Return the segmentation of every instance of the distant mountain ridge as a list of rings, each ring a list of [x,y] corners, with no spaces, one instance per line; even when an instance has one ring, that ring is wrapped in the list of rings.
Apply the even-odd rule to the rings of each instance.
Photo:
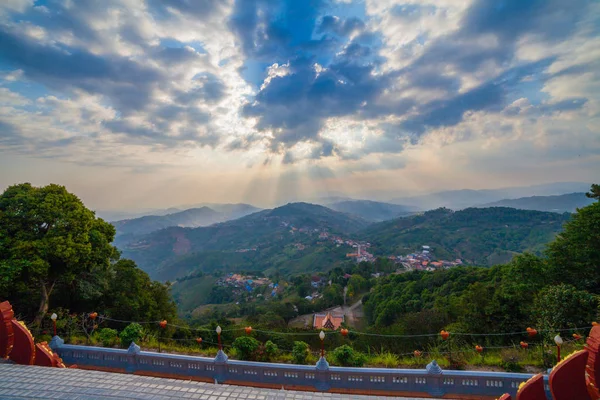
[[[578,182],[556,182],[558,183],[545,184],[522,187],[512,187],[497,189],[490,189],[476,190],[470,189],[443,191],[425,195],[407,197],[395,198],[389,201],[392,203],[419,207],[423,209],[435,209],[440,207],[444,207],[456,210],[473,207],[498,201],[505,199],[513,199],[534,196],[542,196],[559,195],[576,192],[584,192],[589,190],[590,184]]]
[[[421,210],[420,208],[413,206],[407,206],[389,203],[366,200],[346,200],[327,204],[327,207],[337,211],[344,212],[358,216],[370,221],[378,222],[408,215]]]
[[[242,217],[261,210],[253,206],[246,204],[224,204],[215,206],[217,210],[204,206],[197,208],[193,208],[164,215],[157,215],[143,216],[138,218],[128,219],[111,222],[117,230],[117,236],[126,235],[140,235],[171,227],[195,227],[206,226]]]
[[[551,196],[538,196],[524,197],[516,199],[505,199],[491,203],[483,204],[477,207],[483,208],[486,207],[508,207],[527,210],[533,210],[562,213],[567,212],[575,212],[577,208],[581,208],[589,205],[593,203],[595,199],[587,198],[584,192],[573,193]]]

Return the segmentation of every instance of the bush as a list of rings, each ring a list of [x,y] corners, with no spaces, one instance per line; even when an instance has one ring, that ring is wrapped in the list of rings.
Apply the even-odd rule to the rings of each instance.
[[[309,346],[306,342],[300,341],[295,341],[292,350],[292,354],[293,360],[295,364],[306,364],[307,359],[309,354]]]
[[[131,323],[121,332],[120,336],[121,342],[121,346],[125,348],[129,347],[132,342],[140,341],[144,333],[142,326],[136,323]]]
[[[265,355],[268,360],[271,360],[276,357],[279,350],[277,345],[270,340],[269,340],[264,344],[264,349]]]
[[[98,338],[104,347],[111,347],[115,345],[118,336],[118,332],[114,329],[108,328],[104,328],[99,331],[98,332]]]
[[[236,351],[238,356],[243,360],[252,360],[256,357],[256,353],[260,346],[260,342],[254,338],[249,336],[240,336],[233,341],[233,346]]]
[[[365,355],[355,350],[348,345],[342,345],[342,346],[335,348],[333,352],[333,358],[337,364],[344,366],[353,366],[358,367],[363,366],[366,360]]]

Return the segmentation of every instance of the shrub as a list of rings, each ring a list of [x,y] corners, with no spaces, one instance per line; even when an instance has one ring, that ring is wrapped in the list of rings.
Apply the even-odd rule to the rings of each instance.
[[[265,343],[264,347],[264,351],[267,359],[271,360],[275,357],[276,357],[279,350],[277,345],[270,340],[269,340]]]
[[[238,356],[243,360],[251,360],[255,358],[256,352],[260,346],[260,342],[254,338],[249,336],[240,336],[233,341],[233,346],[236,351]]]
[[[115,345],[117,339],[118,333],[115,329],[108,328],[104,328],[99,331],[98,332],[98,338],[104,347],[111,347]]]
[[[300,341],[295,341],[292,350],[292,355],[294,363],[299,364],[306,364],[307,358],[309,354],[309,346],[306,342]]]
[[[142,337],[144,332],[142,326],[136,323],[131,323],[121,332],[120,336],[121,342],[121,346],[125,348],[129,347],[132,342],[140,341],[141,337]]]
[[[351,366],[360,367],[365,363],[366,359],[365,355],[355,350],[348,345],[342,345],[342,346],[335,348],[332,355],[337,364],[344,366]]]

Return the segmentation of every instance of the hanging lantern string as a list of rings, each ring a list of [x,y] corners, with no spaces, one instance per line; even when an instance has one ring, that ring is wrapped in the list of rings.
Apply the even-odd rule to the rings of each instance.
[[[382,334],[349,330],[349,334],[379,337],[400,338],[434,337],[439,336],[439,332],[435,333],[421,334]],[[497,333],[482,333],[452,332],[448,331],[450,335],[463,336],[508,336],[525,335],[529,333],[528,331],[505,332]],[[252,332],[257,332],[265,334],[274,335],[307,336],[313,336],[316,332],[283,332],[264,330],[252,328]],[[157,325],[163,320],[151,321],[133,321],[121,320],[99,315],[100,321],[109,321],[121,323],[155,324]],[[213,328],[194,328],[186,326],[177,325],[169,323],[168,326],[193,332],[213,332]],[[591,329],[592,326],[580,327],[559,329],[547,330],[537,330],[538,334],[542,332],[557,332],[580,331]],[[240,332],[245,331],[244,327],[239,328],[223,329],[222,332]],[[325,335],[331,335],[342,334],[338,329],[334,331],[325,331]]]

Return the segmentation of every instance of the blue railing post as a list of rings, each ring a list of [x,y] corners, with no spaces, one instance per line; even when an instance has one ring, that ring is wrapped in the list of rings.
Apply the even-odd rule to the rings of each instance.
[[[440,366],[438,365],[436,360],[432,360],[426,367],[427,375],[427,390],[429,394],[433,396],[440,397],[444,395],[445,391],[443,385],[443,372]]]
[[[56,334],[51,340],[49,344],[50,349],[54,352],[57,352],[58,349],[64,345],[64,340],[58,336]]]
[[[214,360],[215,368],[215,374],[214,378],[217,383],[222,383],[226,380],[227,374],[227,366],[228,356],[221,350],[219,350]]]
[[[129,347],[127,351],[127,357],[128,361],[125,369],[127,373],[133,373],[136,371],[137,367],[137,355],[140,354],[140,350],[141,352],[140,346],[136,345],[133,341]]]
[[[330,388],[329,375],[329,365],[327,361],[322,355],[316,364],[316,377],[315,388],[320,391],[326,391]]]

